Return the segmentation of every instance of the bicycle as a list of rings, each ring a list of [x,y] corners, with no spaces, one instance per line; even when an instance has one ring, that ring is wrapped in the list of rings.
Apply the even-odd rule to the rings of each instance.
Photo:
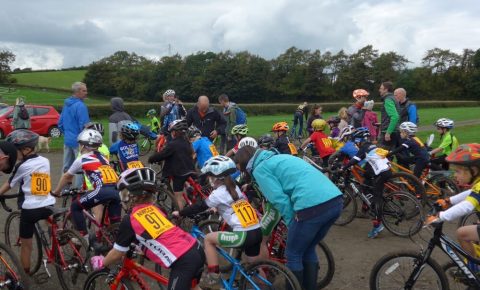
[[[139,152],[139,156],[143,156],[149,153],[157,138],[157,134],[151,131],[149,127],[141,124],[138,122],[135,123],[140,127],[140,132],[137,143],[138,144]]]
[[[52,215],[46,220],[48,228],[47,232],[43,229],[38,221],[35,225],[33,240],[32,259],[31,275],[37,272],[41,265],[42,259],[47,277],[41,275],[37,275],[38,283],[52,277],[46,265],[53,263],[61,286],[64,290],[79,288],[83,285],[83,277],[89,271],[87,263],[89,258],[88,245],[81,235],[75,231],[67,229],[62,229],[58,225],[64,214],[69,209],[63,208],[56,208],[52,206],[48,208],[52,211]],[[11,212],[8,216],[5,225],[5,243],[19,254],[21,242],[19,235],[20,211],[13,211],[9,208],[7,209]]]
[[[399,251],[387,254],[378,261],[371,271],[370,280],[370,289],[385,289],[387,286],[392,289],[392,285],[397,285],[395,289],[413,289],[414,286],[421,289],[449,289],[449,287],[447,275],[456,282],[462,284],[470,289],[480,289],[480,278],[467,267],[464,259],[480,264],[480,259],[471,256],[467,253],[455,242],[443,233],[443,222],[435,222],[429,225],[434,229],[434,233],[428,244],[428,246],[419,253],[414,251]],[[440,248],[449,258],[453,264],[447,268],[447,274],[442,267],[431,257],[434,247]]]

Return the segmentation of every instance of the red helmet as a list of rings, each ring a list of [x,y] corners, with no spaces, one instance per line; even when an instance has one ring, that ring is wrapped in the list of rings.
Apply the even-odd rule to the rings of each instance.
[[[357,100],[361,98],[362,97],[368,97],[369,95],[368,91],[367,91],[363,89],[357,89],[353,91],[353,97]]]
[[[450,153],[446,159],[446,161],[450,163],[468,167],[473,166],[480,166],[480,144],[476,143],[466,144],[460,145],[457,149]]]

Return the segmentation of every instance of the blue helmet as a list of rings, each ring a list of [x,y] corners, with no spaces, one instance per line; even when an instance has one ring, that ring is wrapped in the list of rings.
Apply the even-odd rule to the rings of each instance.
[[[138,125],[132,122],[125,122],[121,127],[120,131],[123,137],[130,140],[135,140],[138,135],[139,135],[140,131],[140,129]]]
[[[356,128],[355,132],[352,134],[352,138],[355,143],[366,142],[371,135],[367,127],[358,127],[360,128]]]

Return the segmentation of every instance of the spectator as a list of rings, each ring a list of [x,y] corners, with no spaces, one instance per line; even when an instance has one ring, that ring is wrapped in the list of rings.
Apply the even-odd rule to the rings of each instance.
[[[382,83],[379,89],[379,91],[383,104],[381,111],[380,139],[380,144],[385,148],[390,150],[399,146],[399,142],[400,140],[398,131],[399,115],[399,106],[393,94],[393,86],[392,82],[387,81]]]
[[[200,96],[196,105],[187,112],[186,118],[188,126],[194,125],[196,127],[201,131],[203,137],[207,137],[211,140],[214,140],[217,136],[225,133],[226,122],[222,115],[218,111],[213,108],[209,107],[209,100],[207,96]]]
[[[303,117],[305,113],[308,109],[308,104],[309,103],[305,102],[304,103],[299,105],[296,110],[294,114],[294,118],[293,123],[294,121],[293,127],[291,130],[290,136],[296,138],[297,136],[300,137],[304,135],[302,134],[303,128]],[[296,132],[297,125],[299,125],[298,135]]]
[[[64,149],[63,170],[64,174],[70,167],[78,155],[78,146],[77,137],[87,123],[90,122],[88,109],[84,103],[84,100],[87,96],[87,89],[86,84],[79,82],[75,82],[72,86],[73,95],[67,98],[64,102],[58,125],[59,128],[64,135]],[[74,184],[75,187],[80,188],[83,182],[83,177],[81,174],[77,174]]]
[[[168,130],[169,126],[173,121],[181,119],[185,117],[186,111],[182,103],[177,96],[174,90],[168,89],[163,95],[164,103],[161,108],[161,113],[162,131],[165,136],[171,136]]]
[[[369,95],[369,94],[366,90],[362,89],[357,89],[353,91],[353,96],[356,100],[354,104],[353,104],[348,108],[347,112],[349,119],[349,124],[356,128],[362,127],[362,121],[364,116],[365,110],[363,110],[363,106]]]
[[[312,123],[315,119],[323,119],[322,114],[322,108],[320,105],[316,104],[315,103],[312,109],[311,116],[308,118],[307,123],[307,130],[310,136],[313,132]]]
[[[349,125],[348,122],[349,118],[348,117],[347,108],[345,107],[339,108],[338,115],[341,120],[338,127],[340,131],[341,131]]]
[[[399,105],[400,110],[399,111],[400,119],[400,123],[407,122],[411,122],[417,125],[418,125],[419,120],[418,113],[416,105],[407,98],[407,94],[405,89],[403,88],[397,88],[394,92],[394,96]]]
[[[16,103],[14,108],[13,113],[12,125],[15,130],[20,129],[29,129],[31,128],[30,117],[26,107],[25,102],[23,97],[19,97],[16,99]]]
[[[378,123],[378,118],[377,113],[373,112],[374,100],[369,100],[371,101],[367,101],[364,103],[364,107],[363,109],[365,110],[364,117],[362,121],[362,127],[365,127],[369,129],[370,135],[370,141],[373,142],[377,140],[378,134],[378,126],[375,125]]]
[[[125,112],[124,107],[124,102],[122,98],[118,97],[112,97],[111,100],[111,106],[113,113],[109,118],[109,144],[112,145],[118,141],[118,132],[120,131],[120,127],[122,127],[118,124],[122,121],[132,121],[132,117],[127,113]]]
[[[226,152],[232,148],[233,148],[236,142],[231,132],[232,128],[237,125],[237,116],[236,109],[239,107],[236,103],[229,101],[229,97],[225,94],[219,96],[218,100],[220,104],[223,108],[223,115],[227,123],[226,124],[225,134],[222,137],[222,141],[220,147],[220,152]],[[221,153],[224,154],[226,153]]]

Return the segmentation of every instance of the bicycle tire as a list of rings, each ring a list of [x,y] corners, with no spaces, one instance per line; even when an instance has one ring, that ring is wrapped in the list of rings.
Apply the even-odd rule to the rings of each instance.
[[[78,232],[67,229],[59,231],[57,238],[60,248],[55,248],[55,267],[60,284],[64,290],[77,289],[83,287],[87,278],[87,266],[89,262],[89,249],[86,241]],[[62,263],[62,257],[63,259],[66,264]]]
[[[93,272],[89,274],[84,285],[83,290],[101,290],[110,289],[110,286],[108,282],[110,280],[106,278],[108,278],[110,274],[110,270],[106,268],[99,270]],[[134,288],[130,280],[126,279],[122,279],[121,282],[122,290],[133,290]]]
[[[394,172],[390,178],[385,182],[384,193],[385,194],[396,191],[403,191],[408,192],[414,196],[421,201],[422,206],[428,205],[428,198],[426,194],[425,188],[419,179],[415,176],[406,172]]]
[[[287,268],[283,265],[277,262],[269,260],[262,260],[250,264],[245,267],[245,271],[250,278],[253,279],[255,284],[260,284],[262,279],[260,278],[255,279],[255,276],[259,276],[260,269],[264,275],[265,273],[267,276],[261,278],[265,279],[274,285],[273,289],[293,289],[301,290],[302,288],[298,281],[292,272]],[[242,274],[239,285],[240,285],[239,289],[253,289],[251,284]],[[276,273],[280,274],[284,277],[274,277],[271,275]],[[265,268],[271,268],[268,270]]]
[[[437,187],[441,190],[440,195],[436,198],[444,198],[449,197],[455,195],[460,192],[460,189],[456,181],[449,177],[444,175],[434,175],[427,181],[431,184]],[[426,195],[430,198],[431,198],[431,195]],[[427,184],[424,185],[427,186]],[[434,201],[437,199],[433,200]]]
[[[480,213],[479,213],[475,211],[464,216],[459,220],[457,228],[464,226],[471,225],[475,225],[479,223],[480,221],[480,216],[479,218]]]
[[[30,287],[30,279],[24,271],[20,261],[15,254],[12,249],[3,243],[0,243],[0,283],[8,286],[9,289],[19,289],[28,290]],[[12,285],[15,288],[11,288]]]
[[[417,252],[413,251],[398,251],[383,256],[374,266],[371,272],[369,282],[371,290],[398,289],[403,289],[405,284],[417,263],[417,261],[421,261],[425,258]],[[447,278],[440,265],[429,256],[422,271],[417,279],[416,283],[420,282],[422,287],[417,288],[413,287],[412,289],[433,289],[443,290],[448,289],[448,283]],[[426,279],[428,274],[437,276],[432,278],[436,281],[432,284],[432,279]],[[385,276],[385,280],[389,280],[384,285],[382,276]],[[402,262],[402,258],[407,260],[405,265],[400,263]],[[401,273],[400,272],[401,270],[408,270]],[[397,282],[402,284],[394,284]]]
[[[462,275],[463,273],[459,275],[456,275],[457,271],[461,271],[457,265],[452,261],[450,261],[445,264],[441,266],[447,278],[448,286],[449,284],[449,289],[454,290],[459,290],[474,289],[468,287],[475,287],[475,285],[468,285],[466,280],[462,281],[463,279]]]
[[[175,197],[174,193],[169,190],[166,186],[159,184],[161,185],[157,185],[156,192],[156,202],[169,216],[173,211],[177,211],[179,210],[179,206]]]
[[[417,233],[421,230],[425,218],[422,206],[416,198],[409,193],[399,191],[401,192],[393,192],[388,195],[383,197],[382,213],[381,213],[383,225],[392,233],[401,237],[408,237]],[[410,223],[405,226],[405,222],[409,222]]]
[[[353,221],[357,214],[358,207],[356,199],[354,195],[349,191],[350,187],[349,186],[342,191],[343,202],[343,206],[342,211],[340,217],[336,220],[334,224],[339,226],[343,226],[348,224]]]
[[[143,156],[149,153],[151,149],[152,145],[152,143],[148,136],[142,135],[144,134],[139,134],[138,141],[137,143],[139,148],[139,156]]]
[[[5,224],[4,232],[5,240],[5,244],[12,249],[13,252],[17,254],[18,257],[20,257],[21,244],[19,235],[20,231],[19,229],[20,221],[20,211],[14,211],[8,215]],[[32,252],[31,256],[30,275],[35,274],[39,270],[41,266],[43,253],[42,248],[40,237],[36,229],[34,232],[32,244]]]
[[[322,254],[320,256],[317,249],[317,255],[320,267],[317,279],[317,289],[321,289],[326,287],[332,280],[335,272],[335,262],[333,254],[324,241],[320,241],[317,246],[320,250]]]

